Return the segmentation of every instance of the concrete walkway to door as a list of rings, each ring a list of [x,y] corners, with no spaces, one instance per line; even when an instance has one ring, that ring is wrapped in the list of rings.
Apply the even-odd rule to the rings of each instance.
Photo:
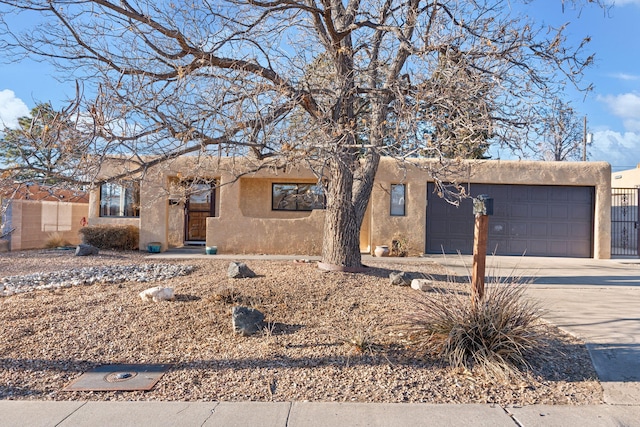
[[[531,297],[540,301],[547,313],[544,317],[552,323],[585,341],[604,391],[605,401],[609,404],[637,405],[640,400],[640,259],[617,259],[605,260],[566,258],[488,256],[486,274],[488,283],[495,279],[520,276],[527,283],[531,283],[527,292]],[[472,256],[442,255],[428,255],[427,257],[450,269],[458,275],[470,275]]]

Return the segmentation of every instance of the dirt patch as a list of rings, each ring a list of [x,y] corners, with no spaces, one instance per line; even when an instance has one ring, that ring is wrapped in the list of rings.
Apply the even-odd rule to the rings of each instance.
[[[388,273],[399,268],[417,275],[447,276],[444,268],[427,260],[399,265],[390,260],[375,261],[367,272],[358,274],[319,271],[315,264],[284,261],[246,261],[258,277],[250,279],[227,279],[228,260],[195,260],[165,261],[196,266],[195,273],[153,284],[132,282],[111,285],[99,284],[20,294],[0,299],[0,399],[117,400],[332,401],[530,404],[601,404],[603,394],[583,343],[549,325],[548,332],[553,344],[551,358],[532,361],[532,368],[520,382],[494,382],[468,372],[458,372],[419,353],[394,327],[410,307],[410,297],[418,291],[389,285]],[[60,390],[83,373],[101,364],[149,363],[173,365],[156,386],[149,392],[64,392]],[[105,252],[96,257],[75,258],[72,251],[28,251],[0,255],[0,277],[83,266],[143,263],[145,254]],[[261,334],[244,338],[232,332],[230,310],[235,304],[252,306],[265,313],[267,325]],[[137,293],[156,284],[175,288],[176,298],[174,302],[144,303]]]

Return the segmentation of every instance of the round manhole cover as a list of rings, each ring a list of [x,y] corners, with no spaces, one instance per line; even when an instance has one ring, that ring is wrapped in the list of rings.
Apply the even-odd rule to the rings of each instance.
[[[112,383],[116,382],[120,382],[127,381],[137,376],[137,372],[131,371],[122,371],[120,372],[115,372],[109,373],[106,377],[105,375],[105,380]]]

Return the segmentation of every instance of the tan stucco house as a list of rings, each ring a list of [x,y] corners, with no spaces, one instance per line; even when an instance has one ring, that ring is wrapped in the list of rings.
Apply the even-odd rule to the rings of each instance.
[[[160,242],[163,250],[192,243],[218,247],[218,253],[256,253],[310,255],[320,253],[323,234],[323,198],[316,185],[317,179],[308,169],[293,167],[286,171],[269,169],[244,174],[250,167],[241,160],[230,158],[212,158],[206,168],[206,179],[191,186],[196,191],[190,195],[182,194],[180,184],[192,180],[193,160],[184,156],[173,163],[149,169],[139,184],[104,184],[90,193],[89,224],[134,224],[140,228],[140,249],[145,250],[149,242]],[[452,179],[464,184],[470,195],[489,194],[494,200],[494,214],[490,217],[489,250],[498,254],[610,258],[611,167],[607,162],[592,162],[466,161]],[[459,208],[448,204],[437,195],[426,167],[432,161],[416,159],[402,164],[391,158],[382,158],[366,216],[361,229],[360,245],[362,253],[371,253],[378,244],[392,246],[393,241],[400,242],[409,254],[470,252],[473,239],[473,216],[471,199],[463,200]]]
[[[612,174],[612,187],[617,188],[640,188],[640,163],[635,167],[637,168],[614,172]]]

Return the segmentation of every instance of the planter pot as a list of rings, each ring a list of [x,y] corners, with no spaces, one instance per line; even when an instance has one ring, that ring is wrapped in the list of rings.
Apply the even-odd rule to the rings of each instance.
[[[205,249],[205,253],[208,255],[213,255],[217,254],[217,246],[207,246]]]
[[[379,245],[381,246],[376,246],[374,253],[376,257],[388,257],[390,252],[389,247],[386,245]]]
[[[147,251],[150,253],[159,253],[161,252],[161,248],[162,246],[160,242],[152,242],[147,245]]]

